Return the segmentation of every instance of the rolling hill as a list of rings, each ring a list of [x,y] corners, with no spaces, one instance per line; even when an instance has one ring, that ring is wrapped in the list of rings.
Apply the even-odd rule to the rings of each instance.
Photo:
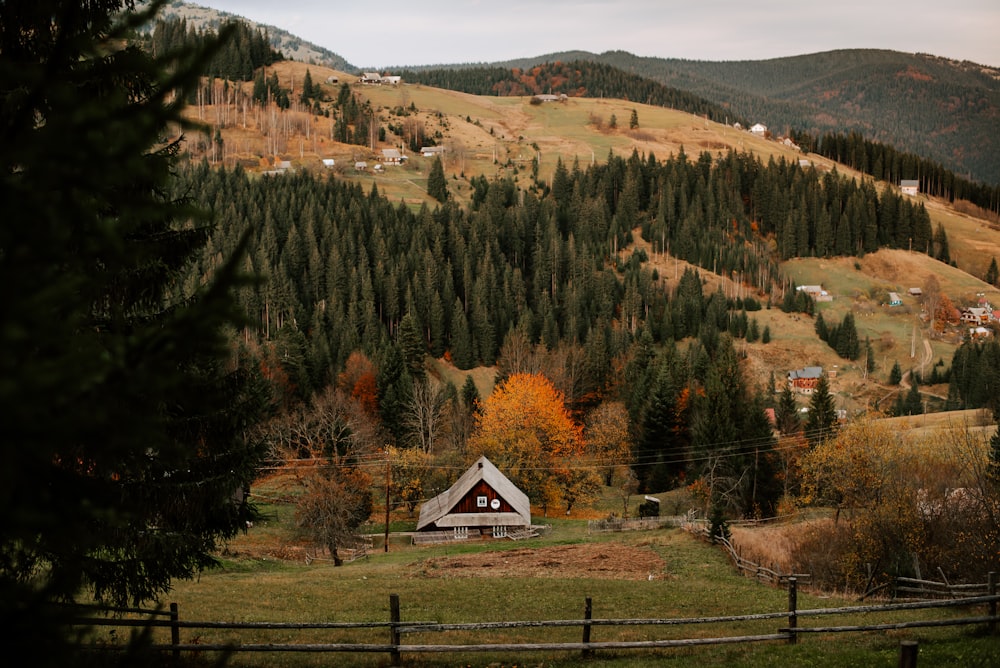
[[[1000,118],[1000,69],[969,62],[961,62],[922,53],[914,54],[875,49],[846,49],[776,59],[736,61],[701,61],[637,56],[620,50],[596,54],[583,50],[552,53],[490,64],[486,67],[529,68],[549,62],[586,61],[608,65],[706,100],[732,112],[733,117],[764,123],[776,133],[802,132],[812,134],[859,132],[864,137],[935,161],[962,177],[992,185],[1000,183],[1000,138],[995,131]],[[257,26],[266,30],[274,47],[290,59],[327,66],[354,74],[358,69],[336,53],[303,40],[276,26]],[[174,2],[165,9],[162,18],[179,17],[196,27],[213,27],[232,15],[186,2]],[[466,63],[432,67],[436,69],[466,69],[483,65]],[[396,69],[424,70],[431,68],[401,63]]]
[[[620,51],[593,54],[583,51],[563,52],[493,64],[498,67],[529,68],[545,63],[591,60],[693,94],[732,111],[733,115],[764,123],[778,134],[801,132],[817,135],[855,131],[869,139],[934,160],[960,175],[991,184],[1000,183],[1000,148],[995,130],[1000,114],[1000,69],[928,55],[873,49],[850,49],[759,61],[730,61],[720,62],[642,57]]]
[[[524,189],[533,189],[532,164],[537,161],[539,179],[550,182],[558,164],[585,168],[593,162],[604,162],[609,155],[670,157],[684,151],[692,160],[705,151],[714,156],[733,150],[797,164],[801,159],[820,172],[836,172],[861,179],[861,175],[828,159],[805,154],[786,143],[757,136],[689,113],[616,99],[570,98],[561,103],[533,104],[528,97],[477,96],[418,84],[372,86],[359,84],[351,73],[286,60],[269,68],[282,82],[303,81],[307,70],[332,100],[345,83],[353,94],[369,103],[380,125],[392,128],[415,124],[447,150],[444,162],[450,196],[460,204],[471,205],[477,177],[510,179]],[[926,327],[919,322],[920,305],[910,297],[902,308],[887,308],[879,298],[892,290],[903,294],[934,276],[956,304],[974,305],[980,293],[1000,305],[1000,290],[981,281],[992,258],[1000,257],[1000,226],[946,202],[921,196],[935,228],[939,225],[948,233],[954,268],[921,253],[887,249],[858,258],[801,258],[782,263],[782,271],[798,284],[821,283],[831,287],[835,300],[818,308],[837,320],[850,311],[858,315],[859,336],[872,340],[878,360],[876,374],[866,375],[860,362],[846,363],[816,337],[812,320],[771,308],[757,313],[762,328],[766,324],[774,334],[771,343],[746,343],[747,368],[757,386],[765,386],[772,375],[780,378],[790,369],[814,364],[839,371],[833,385],[840,407],[857,408],[892,397],[898,389],[885,386],[885,377],[894,362],[907,369],[943,359],[947,364],[960,339],[961,329],[929,340],[930,357],[923,356]],[[228,165],[238,162],[251,171],[271,168],[275,155],[298,170],[324,171],[320,158],[334,158],[339,179],[359,184],[418,212],[424,204],[432,210],[439,204],[427,195],[427,180],[433,160],[412,152],[404,165],[387,167],[380,173],[355,171],[355,161],[379,162],[383,147],[401,146],[404,138],[389,130],[384,139],[365,146],[331,141],[333,118],[293,107],[285,112],[291,134],[264,136],[255,115],[221,127]],[[669,290],[689,264],[670,255],[655,253],[635,231],[632,245],[619,252],[626,259],[635,249],[645,251],[649,268],[657,270]],[[720,287],[732,295],[744,289],[730,278],[702,269],[707,291]],[[208,105],[196,111],[210,123],[219,113]],[[625,121],[634,109],[640,125],[632,130]],[[615,129],[607,122],[613,115],[622,120]],[[916,325],[920,346],[913,346]]]
[[[694,158],[705,151],[717,156],[731,149],[791,163],[803,161],[821,172],[833,170],[862,179],[859,173],[814,154],[803,155],[796,146],[741,131],[698,114],[621,99],[576,96],[555,104],[531,104],[527,97],[468,94],[429,85],[362,86],[351,66],[340,59],[336,68],[320,65],[310,56],[310,62],[287,60],[267,69],[292,90],[307,74],[320,84],[328,101],[336,98],[344,84],[371,107],[379,125],[388,129],[384,137],[364,145],[333,142],[334,117],[295,105],[285,112],[284,132],[264,128],[264,117],[243,115],[240,123],[210,105],[197,107],[198,119],[218,125],[224,147],[220,161],[253,170],[269,170],[279,159],[298,169],[323,170],[321,159],[335,159],[338,175],[415,209],[438,205],[426,192],[432,159],[412,154],[406,164],[375,174],[353,170],[356,161],[379,162],[382,148],[404,145],[406,127],[420,127],[432,142],[447,148],[445,163],[451,198],[460,203],[472,203],[476,178],[510,178],[524,188],[531,188],[535,168],[540,179],[550,180],[558,164],[584,166],[602,161],[610,154],[667,157],[683,152]],[[957,304],[971,305],[982,295],[999,304],[1000,292],[981,280],[991,260],[1000,255],[1000,228],[971,207],[922,197],[935,228],[939,226],[949,234],[954,269],[921,254],[885,249],[860,261],[800,259],[783,263],[783,271],[798,284],[817,282],[837,286],[835,302],[820,307],[838,318],[848,311],[863,314],[858,334],[875,342],[882,376],[895,361],[905,368],[951,358],[961,332],[929,341],[930,358],[916,357],[913,341],[920,308],[915,303],[898,310],[883,309],[877,297],[890,291],[903,293],[934,275]],[[602,54],[623,70],[681,83],[707,97],[725,89],[747,96],[759,85],[760,98],[805,95],[802,91],[827,85],[837,76],[846,78],[901,57],[936,63],[935,76],[945,77],[951,65],[936,58],[887,53],[846,51],[771,62],[753,84],[741,78],[751,63],[697,63],[639,59],[624,53]],[[746,364],[759,386],[793,368],[811,364],[841,369],[834,387],[844,407],[859,407],[893,393],[855,364],[844,367],[831,348],[816,340],[811,321],[771,309],[759,316],[778,334],[771,345],[748,344]],[[666,278],[683,272],[686,262],[648,252],[648,263]],[[968,86],[993,76],[988,70],[963,63],[967,77],[957,81]],[[515,68],[560,58],[587,58],[587,52],[572,52],[504,64]],[[703,269],[707,285],[738,293],[739,285]],[[207,141],[192,154],[217,159]],[[633,246],[621,250],[623,258],[643,244],[636,232]],[[666,62],[678,66],[671,80]],[[625,123],[634,111],[638,127]],[[797,75],[803,80],[797,85],[789,84]],[[735,105],[735,97],[721,104]]]

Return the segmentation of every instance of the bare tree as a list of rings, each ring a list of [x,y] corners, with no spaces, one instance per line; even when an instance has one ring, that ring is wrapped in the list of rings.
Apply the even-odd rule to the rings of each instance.
[[[418,447],[425,453],[431,453],[438,439],[445,408],[448,398],[447,388],[439,381],[429,376],[425,377],[414,381],[410,400],[407,406],[403,419],[404,424],[408,427]]]

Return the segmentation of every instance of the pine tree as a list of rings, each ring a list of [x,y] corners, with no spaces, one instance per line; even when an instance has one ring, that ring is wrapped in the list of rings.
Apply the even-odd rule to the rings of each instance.
[[[639,128],[639,121],[637,111],[636,109],[632,109],[630,119],[629,125],[630,129],[634,130]]]
[[[900,366],[898,361],[894,362],[894,363],[889,375],[888,383],[893,386],[897,385],[901,382],[902,378],[902,374]]]
[[[837,431],[837,415],[833,397],[830,393],[827,375],[822,373],[810,398],[810,405],[805,427],[805,433],[810,442],[814,445],[832,436]]]
[[[428,195],[440,202],[445,202],[449,196],[446,178],[440,156],[435,156],[430,169],[428,177],[427,188]]]
[[[778,429],[783,435],[789,435],[797,433],[801,428],[801,421],[796,400],[790,386],[786,384],[781,394],[778,405],[775,411],[775,417]]]
[[[168,198],[180,144],[163,144],[161,138],[188,126],[181,115],[182,103],[195,88],[210,52],[148,55],[125,45],[140,25],[150,24],[158,6],[135,15],[126,1],[75,3],[38,0],[28,12],[23,1],[0,4],[0,184],[0,278],[4,286],[4,325],[0,330],[0,414],[4,415],[3,466],[0,476],[0,612],[9,653],[31,657],[35,665],[71,665],[59,659],[65,627],[53,623],[51,603],[90,596],[101,602],[132,605],[155,599],[170,589],[172,580],[188,578],[213,564],[218,541],[234,537],[251,517],[245,494],[262,454],[243,438],[263,409],[264,391],[232,346],[226,331],[244,323],[231,291],[240,282],[241,248],[223,263],[208,286],[189,295],[178,282],[183,270],[208,237],[207,217],[188,204]]]
[[[985,282],[997,287],[1000,287],[1000,272],[998,272],[998,265],[995,257],[993,257],[984,278]]]
[[[476,385],[471,374],[467,376],[460,393],[463,405],[470,414],[478,410],[481,399]]]
[[[917,382],[916,382],[911,372],[911,385],[902,406],[904,415],[920,415],[924,413],[923,405]]]
[[[414,380],[422,380],[425,374],[424,359],[426,355],[426,345],[412,315],[407,313],[400,322],[398,333],[398,340],[397,344],[410,377]]]
[[[987,471],[990,478],[995,484],[1000,485],[1000,426],[999,424],[990,440],[989,448],[989,458]]]
[[[308,107],[314,96],[313,82],[309,68],[307,69],[303,79],[302,90],[300,97],[300,102],[304,105]]]

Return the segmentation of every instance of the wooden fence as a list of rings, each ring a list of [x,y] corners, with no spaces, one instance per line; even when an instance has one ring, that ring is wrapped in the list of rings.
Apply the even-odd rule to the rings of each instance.
[[[402,655],[435,653],[512,652],[578,652],[586,658],[601,650],[645,650],[706,645],[781,641],[794,644],[802,634],[865,632],[962,625],[983,625],[994,635],[997,628],[997,610],[996,575],[991,573],[988,595],[950,599],[801,610],[797,604],[797,579],[793,576],[788,578],[788,609],[783,611],[697,618],[593,619],[592,598],[586,598],[582,618],[566,620],[503,621],[458,623],[441,623],[425,621],[403,621],[398,594],[389,596],[389,619],[381,622],[341,622],[309,623],[181,621],[177,604],[170,604],[170,611],[129,610],[122,616],[86,615],[77,620],[79,626],[140,627],[169,630],[169,642],[164,642],[163,634],[154,637],[150,649],[171,653],[178,658],[182,652],[245,652],[388,653],[394,666],[402,665]],[[205,631],[267,632],[296,630],[301,632],[350,630],[385,634],[381,641],[269,643],[231,641],[214,643]],[[552,628],[580,628],[580,641],[439,643],[403,642],[407,637],[457,633],[466,637],[489,630],[506,629],[538,629],[551,638]],[[817,617],[865,615],[867,621],[869,616],[920,610],[985,607],[984,613],[968,616],[858,624],[805,625],[805,621]],[[673,627],[724,624],[727,632],[742,628],[743,633],[734,635],[633,640],[615,639],[614,627]],[[85,649],[109,651],[129,649],[126,645],[81,645]],[[771,633],[761,633],[761,622],[781,620],[780,626]],[[197,642],[182,642],[181,635],[193,632]],[[594,639],[598,628],[604,639]]]
[[[638,531],[658,529],[666,527],[680,527],[691,521],[688,516],[664,516],[660,517],[648,517],[625,519],[618,518],[588,521],[587,533],[599,533],[633,531]]]
[[[941,574],[943,581],[939,582],[920,579],[900,577],[896,578],[895,594],[897,598],[913,598],[922,599],[945,598],[954,599],[984,596],[996,591],[996,574],[991,572],[987,583],[955,584],[950,584],[942,571]]]
[[[812,577],[808,574],[783,573],[775,567],[766,567],[742,557],[737,548],[727,539],[721,536],[716,538],[717,542],[725,548],[735,568],[745,576],[751,577],[770,584],[778,586],[785,586],[790,578],[794,578],[799,582],[806,582]]]

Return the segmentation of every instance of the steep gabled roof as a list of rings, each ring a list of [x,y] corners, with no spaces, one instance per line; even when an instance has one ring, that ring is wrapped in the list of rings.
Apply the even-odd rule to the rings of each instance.
[[[488,526],[493,525],[516,526],[530,526],[530,503],[527,495],[519,489],[490,462],[486,457],[482,456],[447,490],[422,504],[417,525],[418,531],[432,524],[440,526]],[[515,512],[462,513],[447,519],[457,505],[479,482],[484,482],[490,487],[513,508]]]

